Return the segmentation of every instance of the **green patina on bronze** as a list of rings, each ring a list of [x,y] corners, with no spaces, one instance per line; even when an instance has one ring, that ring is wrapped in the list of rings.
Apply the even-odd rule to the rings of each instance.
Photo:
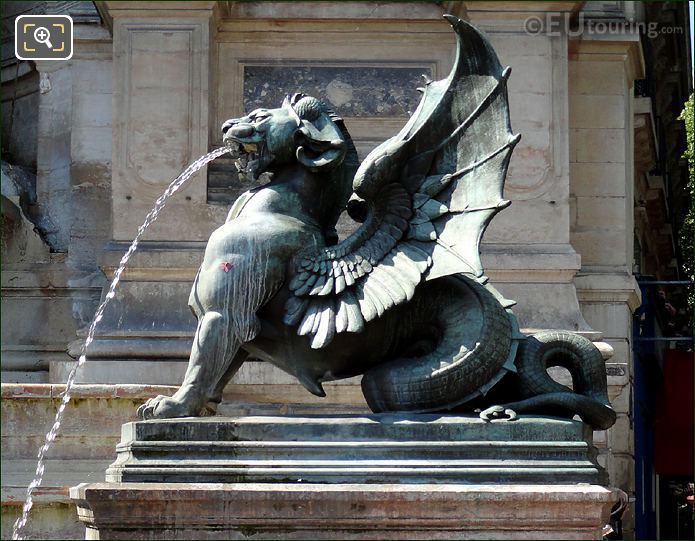
[[[494,215],[510,204],[501,197],[509,161],[519,137],[511,131],[507,98],[509,68],[503,69],[488,40],[469,24],[447,15],[458,37],[457,59],[447,79],[426,82],[419,106],[402,130],[370,153],[361,164],[344,122],[319,99],[301,94],[289,95],[278,109],[259,109],[223,125],[224,141],[236,155],[241,173],[262,183],[235,203],[226,223],[212,234],[188,303],[199,320],[187,373],[180,389],[173,396],[152,398],[138,410],[143,418],[196,416],[214,411],[226,383],[248,357],[269,362],[292,374],[311,392],[323,397],[322,382],[363,374],[362,389],[373,412],[429,412],[482,409],[481,418],[530,412],[571,417],[577,413],[592,427],[603,430],[614,423],[615,415],[608,402],[603,358],[590,341],[568,332],[547,331],[528,338],[520,334],[509,302],[491,286],[483,272],[479,251],[481,237]],[[362,226],[340,242],[334,226],[343,209]],[[562,365],[573,373],[574,391],[555,382],[546,373],[547,366]]]

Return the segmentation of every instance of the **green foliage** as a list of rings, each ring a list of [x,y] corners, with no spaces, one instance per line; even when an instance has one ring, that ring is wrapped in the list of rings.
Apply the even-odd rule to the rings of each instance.
[[[684,260],[683,267],[689,280],[695,283],[695,113],[694,94],[690,95],[679,118],[684,121],[686,132],[687,143],[683,157],[688,160],[689,176],[688,186],[691,205],[690,209],[686,216],[680,231],[680,244]],[[689,289],[688,302],[689,309],[692,315],[695,308],[695,288],[691,285]]]

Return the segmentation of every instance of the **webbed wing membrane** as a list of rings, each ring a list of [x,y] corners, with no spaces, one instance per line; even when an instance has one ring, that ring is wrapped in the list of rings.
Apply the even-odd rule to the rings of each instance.
[[[312,348],[322,348],[331,341],[336,332],[360,332],[366,323],[394,306],[410,300],[421,281],[459,273],[484,280],[479,251],[481,238],[492,217],[510,203],[501,198],[511,152],[520,137],[513,135],[510,125],[506,84],[511,69],[503,69],[488,40],[472,26],[452,16],[446,15],[457,35],[458,47],[454,67],[446,79],[428,83],[418,108],[399,134],[374,149],[361,164],[353,183],[354,197],[362,200],[367,209],[366,219],[360,228],[339,244],[307,253],[298,258],[296,273],[289,287],[294,293],[286,305],[285,324],[298,326],[299,335],[310,335]]]

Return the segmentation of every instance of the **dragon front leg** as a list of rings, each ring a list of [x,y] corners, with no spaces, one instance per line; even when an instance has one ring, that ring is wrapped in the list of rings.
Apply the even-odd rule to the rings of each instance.
[[[194,340],[188,367],[184,380],[178,391],[171,397],[160,395],[149,400],[138,409],[138,416],[143,419],[185,417],[212,413],[206,410],[210,401],[214,402],[221,394],[220,384],[225,385],[242,364],[247,356],[237,354],[241,344],[233,331],[228,316],[216,311],[208,311],[199,321]]]

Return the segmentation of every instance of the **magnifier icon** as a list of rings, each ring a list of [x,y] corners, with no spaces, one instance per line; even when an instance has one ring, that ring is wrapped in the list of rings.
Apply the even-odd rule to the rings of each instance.
[[[47,45],[48,49],[54,49],[50,40],[50,33],[48,29],[44,27],[38,27],[33,34],[35,40],[39,43]]]

